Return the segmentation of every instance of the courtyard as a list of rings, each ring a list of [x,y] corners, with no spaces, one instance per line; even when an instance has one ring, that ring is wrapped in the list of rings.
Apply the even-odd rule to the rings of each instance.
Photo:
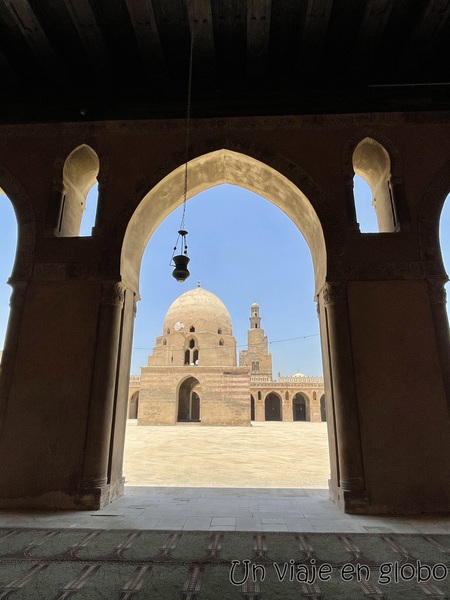
[[[253,422],[249,427],[215,427],[190,424],[171,426],[138,426],[136,420],[128,420],[125,446],[124,469],[126,485],[134,486],[259,488],[327,488],[330,468],[328,451],[327,424],[306,422]]]

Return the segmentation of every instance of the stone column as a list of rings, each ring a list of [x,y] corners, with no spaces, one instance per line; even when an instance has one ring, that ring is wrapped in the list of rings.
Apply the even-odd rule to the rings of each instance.
[[[351,174],[347,174],[345,177],[344,187],[345,189],[345,198],[346,204],[348,225],[350,230],[359,232],[359,225],[357,221],[357,218],[355,206],[354,191],[354,172]]]
[[[0,368],[0,431],[3,424],[7,408],[15,361],[18,344],[27,287],[27,282],[18,281],[14,282],[10,281],[12,291],[9,304],[10,306],[10,311],[3,352]]]
[[[446,280],[427,280],[430,300],[432,308],[433,321],[436,335],[440,365],[442,372],[444,387],[446,393],[448,406],[450,412],[450,340],[449,325],[447,311],[447,296],[445,288]]]
[[[122,317],[120,340],[119,357],[117,368],[117,383],[115,392],[111,447],[109,471],[110,493],[110,501],[122,495],[124,490],[123,463],[126,429],[128,414],[128,398],[134,320],[137,313],[137,301],[141,298],[130,289],[126,289]]]
[[[117,371],[120,335],[125,286],[120,282],[104,282],[102,291],[93,380],[92,384],[81,482],[80,487],[80,501],[90,508],[100,508],[109,500],[107,487],[108,481],[108,472]]]
[[[332,401],[334,408],[339,479],[339,488],[344,494],[348,492],[355,493],[359,496],[365,489],[365,485],[358,406],[355,389],[349,319],[347,302],[346,283],[326,283],[322,291],[325,310],[326,328],[328,339]]]

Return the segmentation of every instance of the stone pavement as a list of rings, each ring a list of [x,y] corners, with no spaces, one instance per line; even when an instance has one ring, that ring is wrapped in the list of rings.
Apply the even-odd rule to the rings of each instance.
[[[100,511],[0,511],[0,527],[87,528],[128,529],[273,531],[367,533],[450,533],[450,516],[412,517],[362,516],[346,515],[329,500],[326,485],[329,467],[325,424],[303,423],[260,423],[251,428],[159,427],[136,427],[136,422],[130,421],[128,425],[125,462],[125,472],[132,485],[126,485],[124,496]],[[295,486],[296,481],[301,482],[301,488]],[[178,476],[181,481],[172,485]]]
[[[171,426],[137,426],[135,420],[128,420],[124,464],[124,472],[128,486],[222,487],[281,488],[327,488],[330,469],[326,423],[294,422],[255,422],[249,427],[208,427],[195,424]]]

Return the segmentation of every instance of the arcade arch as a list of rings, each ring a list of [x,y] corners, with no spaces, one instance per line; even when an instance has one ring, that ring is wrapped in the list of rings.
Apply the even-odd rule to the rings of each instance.
[[[265,410],[265,421],[282,421],[282,402],[280,396],[274,392],[270,392],[266,397],[264,402]]]
[[[97,181],[100,167],[99,159],[96,153],[90,146],[83,144],[71,152],[64,163],[62,177],[62,194],[56,226],[56,230],[61,237],[70,237],[79,236],[84,212],[86,209],[86,198],[88,193]],[[94,200],[91,196],[91,201]]]
[[[179,385],[178,396],[177,421],[180,422],[198,422],[201,420],[199,387],[199,381],[193,377],[189,377]]]
[[[296,393],[292,400],[293,417],[293,421],[310,421],[309,399],[303,394],[299,392],[300,393]]]

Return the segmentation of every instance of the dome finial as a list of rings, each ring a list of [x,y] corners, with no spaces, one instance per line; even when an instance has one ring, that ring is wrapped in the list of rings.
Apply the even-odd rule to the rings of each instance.
[[[197,287],[200,288],[201,288],[201,283],[199,280],[197,283]]]

